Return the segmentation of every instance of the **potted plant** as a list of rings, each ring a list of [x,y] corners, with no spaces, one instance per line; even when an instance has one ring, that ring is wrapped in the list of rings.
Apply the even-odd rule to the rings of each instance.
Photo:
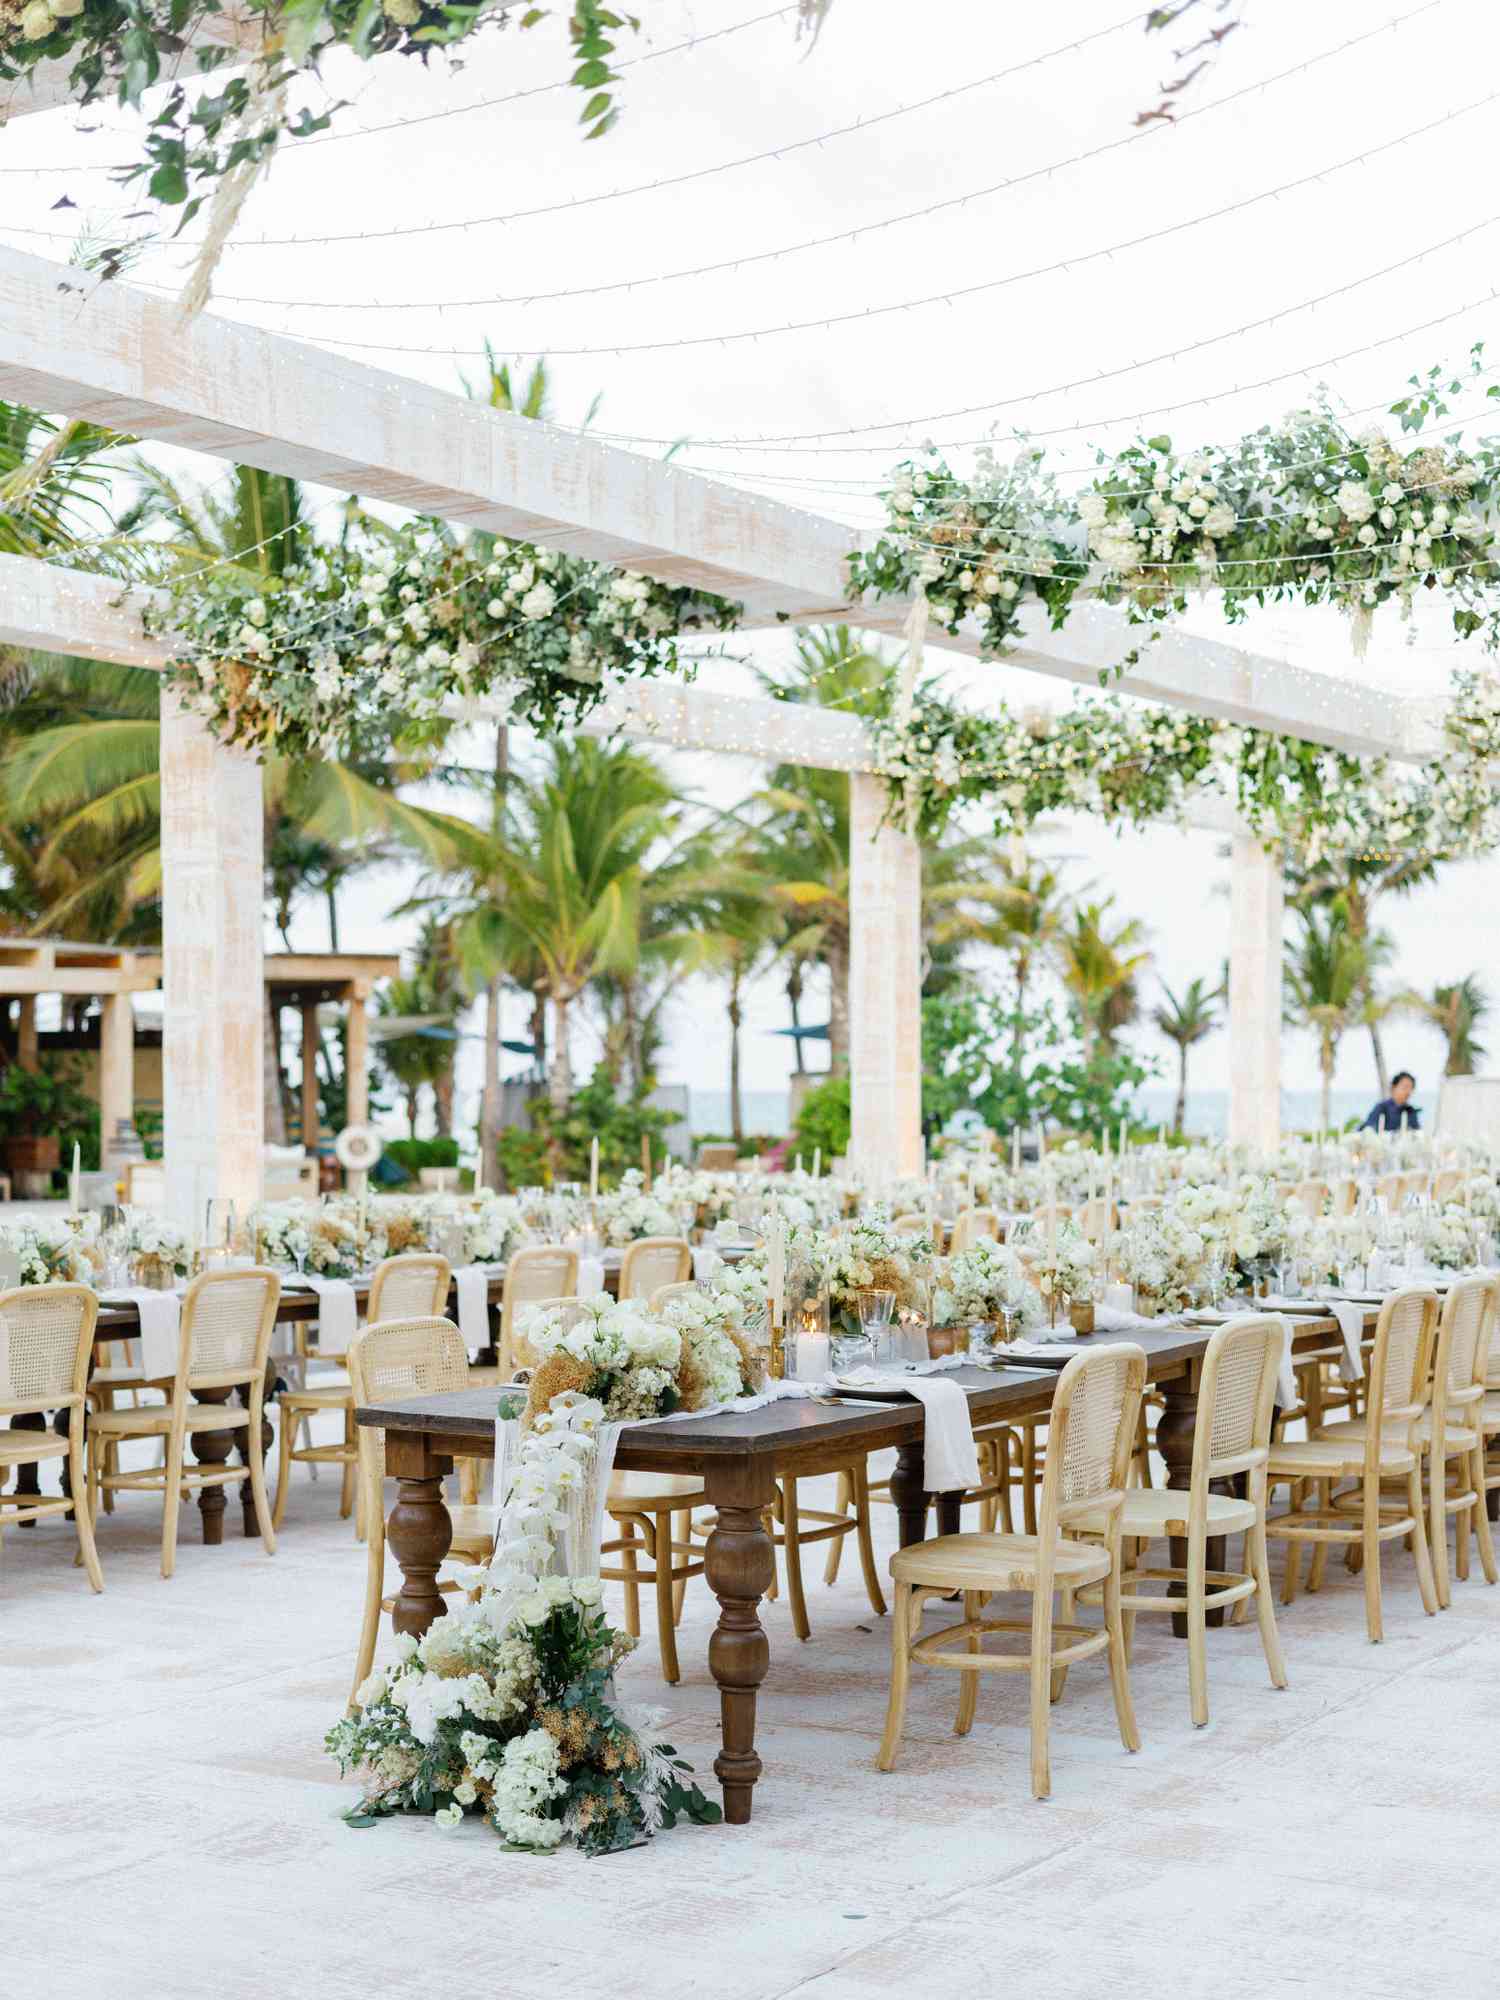
[[[3,1135],[3,1155],[6,1168],[15,1175],[50,1176],[60,1164],[61,1148],[59,1128],[71,1111],[74,1089],[67,1080],[42,1070],[30,1071],[12,1063],[0,1079],[0,1131]]]

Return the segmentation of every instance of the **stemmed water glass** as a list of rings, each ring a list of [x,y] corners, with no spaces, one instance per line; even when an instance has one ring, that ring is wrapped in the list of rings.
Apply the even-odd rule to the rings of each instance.
[[[873,1362],[890,1359],[890,1329],[895,1303],[895,1292],[889,1289],[872,1288],[861,1291],[859,1298],[861,1330],[871,1346],[871,1358]]]

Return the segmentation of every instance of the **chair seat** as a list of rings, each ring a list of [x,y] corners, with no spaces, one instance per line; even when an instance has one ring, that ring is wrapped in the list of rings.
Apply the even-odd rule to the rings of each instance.
[[[1446,1428],[1447,1451],[1454,1452],[1473,1449],[1478,1441],[1477,1433],[1469,1427],[1451,1423]],[[1368,1433],[1367,1419],[1362,1415],[1335,1426],[1326,1426],[1324,1434],[1336,1433],[1342,1439],[1345,1433],[1362,1440]],[[1430,1445],[1432,1437],[1432,1414],[1429,1408],[1421,1414],[1414,1427],[1414,1436],[1422,1445]]]
[[[68,1453],[68,1440],[49,1430],[31,1429],[15,1431],[0,1428],[0,1467],[36,1462],[57,1457],[66,1457]]]
[[[448,1509],[452,1525],[452,1538],[450,1554],[472,1557],[489,1555],[493,1545],[494,1509],[481,1506],[452,1505]]]
[[[606,1504],[609,1510],[649,1512],[661,1507],[672,1507],[704,1498],[705,1490],[703,1479],[691,1476],[638,1471],[614,1473],[611,1477]]]
[[[1188,1492],[1183,1488],[1127,1488],[1121,1520],[1122,1535],[1139,1539],[1187,1536]],[[1257,1511],[1251,1501],[1211,1492],[1207,1496],[1208,1533],[1215,1536],[1253,1528]],[[1086,1516],[1078,1525],[1085,1532],[1099,1534],[1106,1532],[1107,1516]]]
[[[899,1549],[890,1558],[890,1573],[898,1582],[949,1589],[1000,1591],[1032,1587],[1040,1560],[1040,1541],[1034,1535],[975,1532],[941,1537]],[[1075,1586],[1107,1576],[1111,1565],[1107,1552],[1098,1547],[1060,1539],[1053,1552],[1053,1569],[1058,1579]]]
[[[172,1430],[173,1416],[169,1406],[100,1412],[90,1417],[89,1430],[97,1436],[135,1436],[166,1435]],[[189,1432],[244,1428],[250,1422],[250,1412],[239,1403],[217,1404],[188,1403],[186,1414],[186,1427]]]
[[[290,1389],[281,1391],[277,1399],[283,1410],[311,1413],[330,1410],[342,1410],[352,1407],[353,1396],[352,1385],[345,1384],[326,1388]]]
[[[1313,1440],[1272,1443],[1268,1471],[1270,1479],[1333,1476],[1361,1471],[1364,1463],[1365,1441],[1362,1435],[1355,1435],[1352,1423],[1330,1427]],[[1398,1440],[1382,1439],[1379,1462],[1382,1472],[1399,1473],[1411,1471],[1416,1462],[1414,1453]]]

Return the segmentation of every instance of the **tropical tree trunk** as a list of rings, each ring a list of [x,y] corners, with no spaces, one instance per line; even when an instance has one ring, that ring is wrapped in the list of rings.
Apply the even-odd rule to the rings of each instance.
[[[1016,1017],[1012,1032],[1011,1049],[1011,1067],[1013,1075],[1020,1076],[1024,1054],[1026,1028],[1024,1019],[1031,966],[1029,951],[1019,951],[1015,954],[1016,1002]]]
[[[406,1087],[405,1095],[410,1137],[415,1140],[417,1136],[417,1126],[419,1110],[419,1099],[420,1085],[412,1084]]]
[[[621,979],[622,1001],[622,1018],[625,1061],[631,1086],[638,1091],[645,1090],[645,1068],[642,1029],[637,1007],[638,997],[635,978],[627,974]]]
[[[730,1027],[730,1110],[731,1136],[743,1152],[744,1139],[741,1085],[741,1035],[742,1017],[740,968],[736,965],[730,976],[728,1011]]]
[[[829,1038],[830,1050],[830,1072],[835,1073],[847,1071],[849,1058],[849,959],[847,938],[836,934],[829,938],[824,955],[830,976]]]
[[[1322,1079],[1321,1094],[1320,1128],[1325,1132],[1331,1128],[1331,1093],[1336,1061],[1336,1043],[1325,1034],[1321,1043],[1320,1066]]]
[[[500,1064],[501,981],[498,975],[486,985],[483,1036],[483,1076],[480,1115],[478,1186],[499,1187],[497,1151],[501,1101]]]
[[[454,1070],[450,1065],[432,1079],[436,1130],[437,1136],[445,1138],[452,1136],[454,1115],[455,1084]]]
[[[534,1052],[533,1062],[539,1069],[545,1066],[547,1001],[545,989],[539,987],[534,993],[531,1017],[531,1039]]]
[[[337,888],[331,883],[325,888],[325,899],[327,908],[330,951],[336,953],[340,950],[337,899]]]
[[[1188,1074],[1188,1044],[1184,1042],[1179,1044],[1179,1076],[1173,1127],[1174,1134],[1181,1136],[1184,1129]]]
[[[1379,1023],[1372,1020],[1369,1024],[1369,1032],[1376,1074],[1377,1100],[1384,1097],[1387,1085],[1387,1072],[1383,1040]]]
[[[263,1074],[264,1138],[266,1144],[285,1145],[287,1141],[279,1041],[279,1007],[268,998],[263,1008],[264,1047]]]
[[[786,981],[786,991],[793,1031],[800,1029],[800,1006],[803,990],[803,969],[800,961],[794,961]],[[805,1063],[801,1034],[794,1032],[794,1070],[797,1075],[805,1074]]]
[[[568,1037],[568,1012],[570,997],[558,989],[551,994],[554,1045],[548,1071],[549,1097],[555,1111],[564,1113],[570,1104],[573,1084]]]

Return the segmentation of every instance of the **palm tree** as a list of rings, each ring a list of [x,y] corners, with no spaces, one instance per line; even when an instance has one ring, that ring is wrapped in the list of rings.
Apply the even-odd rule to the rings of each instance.
[[[1115,922],[1111,917],[1113,897],[1077,906],[1057,932],[1055,945],[1062,982],[1078,1008],[1087,1054],[1112,1050],[1117,1034],[1137,1018],[1139,1010],[1139,975],[1149,961],[1149,952],[1140,948],[1146,933],[1135,918]]]
[[[112,517],[108,500],[111,457],[128,439],[80,419],[59,424],[29,406],[0,401],[0,553],[48,557],[66,551],[74,562],[88,558],[91,567],[115,567],[125,559],[125,545],[111,535]]]
[[[1154,1008],[1152,1018],[1159,1031],[1176,1045],[1178,1053],[1178,1088],[1174,1111],[1173,1132],[1180,1134],[1184,1127],[1187,1092],[1189,1050],[1220,1026],[1218,1006],[1222,988],[1208,989],[1202,978],[1194,978],[1179,997],[1162,981],[1165,1003]]]
[[[1382,896],[1406,894],[1434,879],[1437,863],[1429,853],[1414,851],[1398,853],[1376,852],[1326,857],[1309,868],[1288,857],[1288,886],[1291,898],[1300,908],[1315,904],[1337,911],[1354,943],[1362,945],[1374,936],[1374,906]],[[1377,952],[1368,966],[1363,987],[1364,1001],[1360,1023],[1368,1030],[1378,1095],[1384,1096],[1389,1077],[1381,1029],[1396,1002],[1379,994],[1375,979],[1390,955]]]
[[[1055,954],[1067,907],[1060,878],[1051,864],[1033,855],[1019,842],[989,849],[988,866],[992,877],[987,898],[990,907],[967,921],[967,936],[1002,953],[1010,962],[1016,1000],[1012,1031],[1011,1068],[1020,1071],[1026,1032],[1026,1007],[1033,979],[1039,967]]]
[[[1285,1012],[1288,1025],[1310,1027],[1318,1037],[1321,1080],[1320,1125],[1326,1130],[1331,1124],[1331,1094],[1339,1044],[1345,1032],[1358,1021],[1369,968],[1367,943],[1352,936],[1341,913],[1335,908],[1313,907],[1300,911],[1301,935],[1289,946],[1285,966]]]
[[[676,827],[672,788],[658,766],[637,750],[582,739],[551,741],[539,773],[512,776],[510,806],[498,836],[473,829],[459,868],[466,884],[452,900],[456,945],[466,966],[486,977],[528,957],[553,1014],[548,1094],[557,1110],[565,1110],[573,1094],[568,1012],[590,981],[602,973],[628,973],[639,964],[641,904],[648,856]]]
[[[1494,1009],[1476,974],[1472,973],[1455,982],[1435,985],[1430,997],[1414,991],[1403,996],[1397,1004],[1424,1017],[1443,1033],[1447,1046],[1444,1074],[1448,1076],[1472,1075],[1487,1052],[1477,1033]]]

